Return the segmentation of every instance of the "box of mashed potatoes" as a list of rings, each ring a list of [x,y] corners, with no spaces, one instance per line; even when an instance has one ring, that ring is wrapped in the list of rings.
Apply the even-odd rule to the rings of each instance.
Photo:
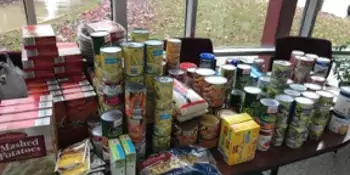
[[[52,98],[42,98],[39,96],[33,96],[31,97],[25,97],[28,99],[15,99],[11,101],[5,100],[1,102],[0,109],[0,174],[13,175],[31,174],[40,175],[45,175],[52,174],[54,171],[57,149],[56,132],[54,122],[52,105],[47,105],[47,103],[52,103]],[[32,108],[26,108],[26,110],[22,110],[21,107],[31,105],[36,106]]]

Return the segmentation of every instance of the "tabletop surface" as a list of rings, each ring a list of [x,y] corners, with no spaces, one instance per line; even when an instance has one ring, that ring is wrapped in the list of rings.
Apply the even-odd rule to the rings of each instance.
[[[245,173],[255,172],[267,170],[298,161],[319,155],[328,152],[336,151],[338,149],[346,145],[350,142],[350,132],[345,136],[337,135],[327,130],[319,141],[306,141],[302,147],[298,149],[292,149],[285,146],[275,147],[271,147],[268,152],[263,152],[257,151],[254,159],[248,162],[236,165],[230,166],[225,163],[222,156],[220,152],[215,149],[212,150],[212,153],[217,162],[217,166],[223,175],[239,175]]]

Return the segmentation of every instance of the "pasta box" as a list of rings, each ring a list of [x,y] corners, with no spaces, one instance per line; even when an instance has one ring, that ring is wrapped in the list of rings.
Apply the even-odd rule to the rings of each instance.
[[[54,59],[54,63],[57,65],[67,64],[67,63],[71,64],[82,63],[83,58],[79,47],[78,46],[76,42],[58,42],[57,44],[59,55],[60,56]]]
[[[43,109],[52,108],[53,106],[53,102],[51,101],[35,101],[34,103],[30,103],[22,104],[7,106],[1,106],[0,109],[0,115],[4,115],[16,113],[26,112],[31,111],[35,111]]]
[[[50,47],[56,47],[56,36],[54,31],[51,25],[49,24],[39,24],[37,25],[29,25],[22,27],[22,32],[23,44],[25,49],[45,48],[52,46]]]
[[[29,59],[26,57],[22,57],[22,60],[23,70],[27,71],[34,70],[52,70],[54,66],[54,60],[52,59]]]
[[[58,81],[56,79],[53,79],[49,80],[45,80],[31,81],[27,81],[26,84],[28,88],[33,87],[33,88],[36,87],[41,87],[45,86],[58,84]]]
[[[52,95],[28,95],[28,96],[23,98],[19,98],[3,100],[0,103],[0,107],[10,106],[23,104],[43,102],[46,101],[52,101],[53,99]]]
[[[39,71],[25,71],[24,74],[24,79],[28,81],[29,80],[34,80],[47,79],[51,79],[55,78],[55,74],[54,74],[53,70],[41,70]]]
[[[22,50],[23,53],[24,51],[27,57],[27,58],[32,59],[42,59],[44,58],[53,60],[55,58],[59,56],[58,50],[57,47],[52,46],[52,47],[41,48],[37,48],[29,49]]]

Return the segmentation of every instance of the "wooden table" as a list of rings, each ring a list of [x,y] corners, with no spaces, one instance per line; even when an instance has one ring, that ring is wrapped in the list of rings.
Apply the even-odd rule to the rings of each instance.
[[[309,141],[305,142],[301,148],[297,149],[292,149],[285,146],[277,147],[271,147],[269,151],[263,152],[257,151],[256,155],[254,160],[244,163],[232,166],[228,166],[223,160],[221,153],[215,149],[212,150],[212,153],[217,162],[217,166],[223,175],[239,175],[249,173],[253,173],[260,172],[271,169],[271,174],[277,175],[279,167],[288,164],[292,163],[309,158],[313,157],[329,152],[335,152],[342,147],[346,146],[350,141],[350,130],[346,136],[340,136],[333,133],[327,130],[320,141]]]

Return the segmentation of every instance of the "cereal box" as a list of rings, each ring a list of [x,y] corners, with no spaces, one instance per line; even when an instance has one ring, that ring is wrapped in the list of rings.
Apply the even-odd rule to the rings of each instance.
[[[109,145],[110,161],[110,165],[111,175],[126,175],[125,166],[125,154],[123,150],[123,148],[119,140],[117,139],[112,139],[110,140],[109,141]]]
[[[46,48],[50,46],[56,46],[56,37],[53,29],[51,25],[49,24],[40,24],[36,25],[29,25],[22,27],[22,35],[24,48],[28,49],[39,48]]]
[[[136,175],[136,152],[135,147],[132,142],[129,136],[127,135],[121,135],[119,138],[121,143],[123,147],[126,158],[126,169],[125,167],[126,173],[128,175]]]

